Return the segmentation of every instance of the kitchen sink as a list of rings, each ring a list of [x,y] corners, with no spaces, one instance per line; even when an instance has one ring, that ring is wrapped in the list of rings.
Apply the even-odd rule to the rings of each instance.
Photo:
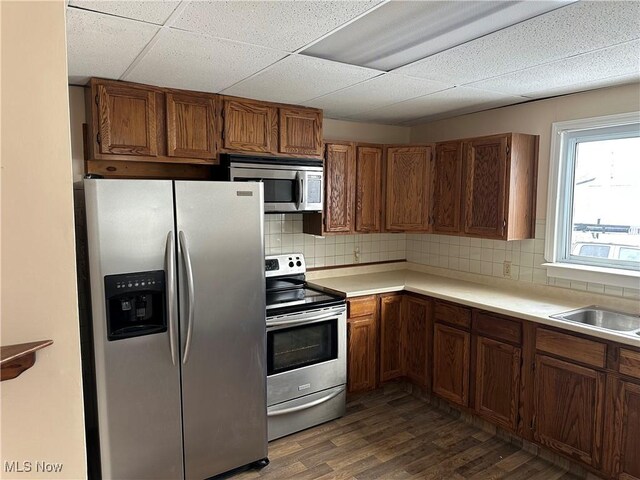
[[[640,336],[640,316],[605,309],[594,305],[553,315],[550,317],[593,326],[603,329],[624,332],[636,332]]]

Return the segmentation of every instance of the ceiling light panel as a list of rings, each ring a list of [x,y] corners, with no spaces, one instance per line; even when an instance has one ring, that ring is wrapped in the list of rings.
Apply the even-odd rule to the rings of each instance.
[[[66,16],[67,34],[67,51],[69,83],[84,85],[93,76],[114,79],[118,79],[140,53],[158,31],[157,26],[130,20],[72,8],[67,8]]]
[[[303,51],[307,55],[388,71],[437,53],[567,4],[564,0],[548,1],[419,1],[415,2],[391,1]]]
[[[526,98],[506,95],[498,93],[463,87],[457,87],[398,103],[378,109],[372,110],[356,115],[350,116],[349,119],[354,120],[393,124],[401,124],[421,119],[435,118],[437,115],[445,113],[449,116],[517,103],[528,100]]]
[[[204,36],[188,32],[171,29],[163,29],[158,35],[156,43],[125,76],[125,80],[156,85],[215,93],[257,72],[287,55],[283,52]]]
[[[189,3],[183,12],[171,26],[181,29],[291,52],[295,51],[364,13],[381,2],[381,0],[347,1],[263,1],[213,1],[209,2],[197,1]]]
[[[326,117],[333,118],[340,118],[403,101],[415,97],[422,96],[452,87],[453,85],[421,79],[392,74],[385,74],[328,95],[317,98],[305,103],[305,105],[323,109]]]
[[[380,71],[369,69],[298,55],[292,55],[254,76],[245,80],[221,93],[276,102],[301,104],[309,100],[361,82],[379,75]]]
[[[396,70],[393,72],[434,80],[462,85],[599,49],[620,43],[640,38],[640,1],[582,1],[565,7],[467,43]]]
[[[87,0],[69,0],[69,6],[105,13],[111,15],[138,20],[150,23],[161,25],[165,22],[181,1],[177,0],[156,1],[158,0],[142,1],[121,1]]]
[[[592,82],[595,89],[609,78],[622,76],[640,79],[640,41],[633,41],[619,45],[534,67],[472,84],[473,87],[530,97],[538,97],[568,93],[576,90],[576,86],[581,85],[580,89],[586,89]]]

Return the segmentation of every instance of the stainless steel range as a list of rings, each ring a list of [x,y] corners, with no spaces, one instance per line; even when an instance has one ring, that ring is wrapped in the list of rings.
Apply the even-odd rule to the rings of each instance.
[[[310,288],[305,281],[305,262],[302,253],[266,256],[267,354],[267,389],[268,439],[272,440],[342,416],[345,411],[346,385],[346,303],[344,298]]]

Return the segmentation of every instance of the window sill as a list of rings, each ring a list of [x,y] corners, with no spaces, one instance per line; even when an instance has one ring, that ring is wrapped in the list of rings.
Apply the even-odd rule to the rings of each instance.
[[[637,271],[591,266],[563,263],[546,263],[541,265],[547,268],[547,276],[551,277],[590,283],[595,283],[618,287],[640,289],[640,272]]]

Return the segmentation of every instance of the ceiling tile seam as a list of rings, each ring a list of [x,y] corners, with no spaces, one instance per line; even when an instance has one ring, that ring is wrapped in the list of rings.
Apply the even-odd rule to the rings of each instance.
[[[338,89],[306,100],[303,100],[303,102],[309,102],[337,93],[362,84],[373,80],[389,74],[386,72],[381,72],[380,74],[370,78],[362,80],[358,82]],[[346,64],[349,65],[351,64]]]
[[[181,16],[188,5],[190,3],[189,0],[182,0],[165,20],[162,26],[169,27]]]
[[[383,0],[369,9],[335,28],[303,46],[291,52],[296,54],[300,53],[314,45],[346,27],[381,7],[386,4],[392,0]]]
[[[489,80],[493,80],[532,69],[546,66],[555,63],[570,59],[592,54],[601,51],[633,43],[639,41],[640,37],[638,37],[633,39],[599,48],[596,49],[559,58],[546,62],[539,63],[524,68],[518,69],[497,75],[476,80],[458,85],[457,86],[475,88],[473,85],[479,83]]]
[[[347,64],[330,60],[322,59],[318,59],[314,57],[298,55],[300,54],[291,53],[284,56],[286,57],[280,59],[264,68],[259,71],[252,74],[245,78],[240,80],[232,85],[229,86],[222,90],[221,93],[251,79],[256,76],[275,67],[279,63],[284,61],[291,57],[298,57],[308,59],[312,58],[319,61],[328,63],[333,64],[337,64],[346,66],[351,67],[356,69],[379,72],[381,74],[387,73],[385,72],[365,67],[355,65]]]
[[[161,28],[165,29],[188,34],[190,35],[202,37],[212,39],[244,46],[249,46],[254,48],[276,52],[284,54],[288,56],[294,54],[286,50],[277,49],[272,47],[265,46],[239,40],[231,39],[217,36],[206,33],[197,32],[190,30],[185,29],[170,25],[166,25]]]
[[[144,57],[153,47],[159,40],[159,37],[162,31],[165,27],[160,26],[157,31],[150,40],[143,48],[121,75],[117,78],[120,80],[124,80],[131,72],[140,62]]]
[[[539,14],[527,19],[485,34],[445,49],[409,63],[397,67],[389,71],[392,73],[399,69],[416,65],[432,57],[433,56],[441,54],[450,50],[456,49],[470,43],[495,34],[513,27],[520,24],[530,21],[534,19],[568,7],[579,1],[575,0],[574,2],[543,13]]]
[[[72,5],[68,5],[66,9],[72,9],[80,11],[88,12],[96,14],[96,15],[105,16],[121,19],[128,21],[147,25],[160,28],[164,25],[160,24],[132,18],[114,14],[112,13],[105,12],[94,10],[88,8],[84,8]]]
[[[422,95],[418,95],[411,97],[395,102],[393,102],[372,108],[361,110],[354,111],[349,115],[358,115],[389,107],[401,103],[417,99],[423,97],[431,95],[455,88],[455,86],[447,86],[447,87]],[[345,89],[342,89],[332,93],[338,92]],[[350,118],[349,116],[344,118]],[[349,86],[345,88],[350,88]],[[494,93],[493,91],[489,93]],[[316,98],[321,98],[320,96]]]

